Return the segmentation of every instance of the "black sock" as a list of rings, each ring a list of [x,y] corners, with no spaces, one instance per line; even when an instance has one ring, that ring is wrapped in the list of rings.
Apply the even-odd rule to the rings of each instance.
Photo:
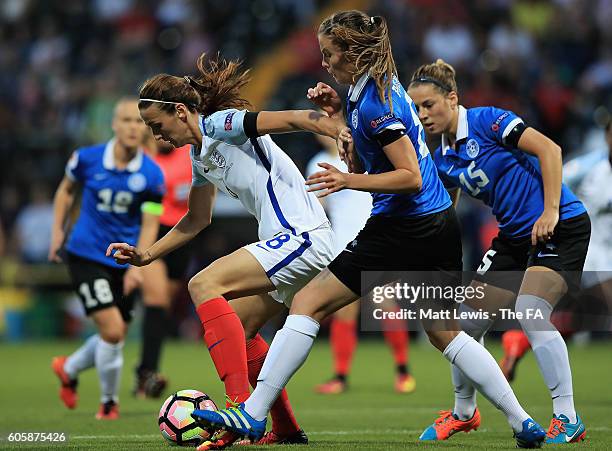
[[[346,384],[347,378],[345,374],[336,374],[335,379],[336,379]]]
[[[402,364],[404,365],[397,365],[396,369],[398,374],[402,375],[406,375],[410,374],[410,372],[407,364]]]
[[[167,315],[165,309],[160,307],[145,306],[145,309],[142,328],[142,343],[141,362],[138,368],[139,373],[148,370],[154,372],[158,370],[162,344],[166,334]]]

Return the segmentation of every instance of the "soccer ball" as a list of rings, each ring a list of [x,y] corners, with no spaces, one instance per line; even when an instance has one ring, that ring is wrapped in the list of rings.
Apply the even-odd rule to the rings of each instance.
[[[158,423],[162,435],[169,443],[184,446],[190,446],[197,445],[201,442],[209,438],[210,434],[205,430],[198,426],[195,420],[191,417],[191,413],[196,409],[205,410],[217,410],[217,406],[209,396],[197,390],[181,390],[168,397],[160,409]]]

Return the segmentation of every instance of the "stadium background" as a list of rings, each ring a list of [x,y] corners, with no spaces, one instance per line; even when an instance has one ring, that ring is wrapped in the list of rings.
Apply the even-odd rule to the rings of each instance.
[[[243,60],[254,76],[244,93],[256,109],[311,108],[304,93],[319,80],[333,82],[321,66],[315,31],[321,19],[336,10],[356,8],[385,16],[389,21],[395,58],[404,85],[417,65],[441,57],[456,67],[462,105],[495,105],[511,109],[563,146],[564,160],[589,151],[606,148],[602,129],[612,109],[612,0],[377,0],[238,0],[221,2],[186,0],[4,0],[0,3],[0,232],[0,347],[9,360],[21,351],[36,352],[37,344],[22,344],[12,347],[2,343],[44,338],[46,349],[66,345],[52,339],[84,337],[90,329],[82,316],[80,303],[70,292],[65,267],[46,263],[52,215],[52,195],[62,177],[66,160],[75,148],[109,139],[113,104],[120,96],[137,93],[141,82],[153,73],[193,74],[196,57],[203,51]],[[211,228],[199,239],[199,261],[192,262],[192,271],[256,238],[256,224],[235,200],[220,199]],[[466,269],[474,269],[496,230],[489,211],[465,199],[459,209],[464,235]],[[320,147],[311,135],[303,134],[274,137],[302,170]],[[195,341],[201,332],[185,292],[174,308],[174,335]],[[326,375],[329,356],[319,349],[321,373],[310,376],[310,382]],[[609,340],[594,347],[597,356],[609,356]],[[375,356],[378,348],[366,348],[365,354]],[[178,362],[176,353],[167,361]],[[586,358],[585,366],[595,362]],[[537,373],[533,362],[527,363]]]

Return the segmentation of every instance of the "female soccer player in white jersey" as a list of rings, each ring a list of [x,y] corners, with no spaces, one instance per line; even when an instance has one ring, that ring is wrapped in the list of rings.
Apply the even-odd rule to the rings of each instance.
[[[244,404],[216,412],[194,411],[193,416],[203,424],[222,427],[255,440],[264,435],[268,410],[291,377],[305,361],[316,337],[322,319],[359,298],[362,290],[361,281],[361,271],[434,271],[460,271],[462,266],[460,233],[450,198],[438,176],[424,140],[424,133],[412,102],[397,79],[386,21],[381,17],[371,17],[361,11],[342,11],[334,14],[323,21],[318,30],[318,37],[323,59],[322,65],[341,84],[351,85],[346,110],[355,150],[367,174],[345,174],[329,164],[323,164],[324,170],[308,178],[312,188],[323,196],[342,189],[354,189],[373,193],[372,215],[361,232],[331,264],[295,295],[285,326],[275,336],[253,393]],[[431,342],[452,362],[459,366],[489,400],[505,414],[514,431],[519,446],[538,446],[546,434],[521,407],[493,357],[474,339],[459,330],[459,325],[452,320],[427,329]],[[331,116],[341,115],[341,101],[335,92],[318,95],[314,92],[310,96]],[[362,411],[364,416],[379,415],[374,409]]]
[[[473,285],[485,289],[484,300],[467,301],[463,307],[470,312],[482,308],[494,312],[501,303],[510,303],[516,296],[516,311],[523,314],[519,321],[530,342],[553,401],[553,417],[548,432],[547,443],[568,443],[583,440],[585,428],[574,408],[571,372],[565,341],[550,320],[552,309],[571,286],[578,287],[588,248],[590,233],[590,220],[582,203],[562,182],[561,149],[547,137],[525,124],[512,112],[493,107],[463,108],[459,102],[454,68],[441,60],[416,69],[408,90],[418,108],[420,120],[430,133],[442,135],[442,143],[433,156],[440,176],[450,188],[456,188],[492,207],[499,224],[500,232],[483,258]],[[452,366],[456,397],[454,411],[448,411],[422,434],[422,439],[429,440],[447,439],[454,432],[472,430],[480,420],[473,386],[457,366]],[[463,322],[462,327],[476,339],[480,339],[494,321],[483,318]],[[529,313],[538,311],[542,315],[541,319]],[[514,275],[519,273],[518,287]]]
[[[210,223],[216,189],[240,201],[258,221],[260,241],[246,246],[216,261],[191,279],[188,288],[204,329],[204,339],[231,402],[243,402],[249,395],[249,378],[254,385],[269,346],[257,333],[265,322],[291,303],[294,294],[326,266],[334,256],[333,234],[325,212],[314,194],[307,192],[304,179],[292,160],[277,146],[267,133],[307,130],[337,138],[345,124],[313,111],[251,113],[243,109],[249,102],[239,97],[239,89],[249,81],[248,71],[243,71],[238,63],[217,58],[208,62],[203,54],[198,61],[199,76],[195,78],[161,74],[148,79],[141,88],[139,105],[142,117],[155,136],[178,146],[190,144],[193,176],[188,212],[167,234],[148,249],[138,249],[125,243],[112,243],[107,250],[119,262],[140,266],[148,264],[189,241]],[[263,443],[305,443],[307,439],[296,423],[284,392],[279,399],[273,413],[273,433]]]

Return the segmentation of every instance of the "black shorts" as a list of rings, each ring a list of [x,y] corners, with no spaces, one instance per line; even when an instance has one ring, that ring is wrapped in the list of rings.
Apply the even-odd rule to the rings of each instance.
[[[575,217],[560,221],[556,227],[550,240],[545,243],[538,242],[536,246],[531,245],[531,236],[519,238],[510,238],[500,233],[493,240],[490,248],[485,254],[475,276],[476,280],[515,292],[519,290],[525,269],[534,266],[541,266],[549,268],[562,275],[569,287],[579,289],[582,272],[587,254],[591,230],[590,218],[586,212]]]
[[[135,292],[128,297],[123,296],[123,279],[126,269],[111,267],[67,252],[67,263],[73,286],[81,300],[88,316],[94,312],[115,306],[119,309],[124,321],[129,322],[132,318],[135,296]]]
[[[454,208],[451,207],[441,212],[416,218],[409,218],[374,216],[370,217],[355,239],[331,262],[328,268],[341,282],[357,295],[367,292],[372,287],[361,287],[362,271],[382,271],[390,273],[396,271],[447,271],[457,272],[462,270],[462,248],[460,231]]]
[[[165,255],[162,259],[166,263],[168,276],[172,280],[182,280],[185,278],[185,274],[192,257],[193,246],[189,244],[189,243]],[[158,240],[160,239],[172,229],[172,227],[160,224],[158,236]]]

